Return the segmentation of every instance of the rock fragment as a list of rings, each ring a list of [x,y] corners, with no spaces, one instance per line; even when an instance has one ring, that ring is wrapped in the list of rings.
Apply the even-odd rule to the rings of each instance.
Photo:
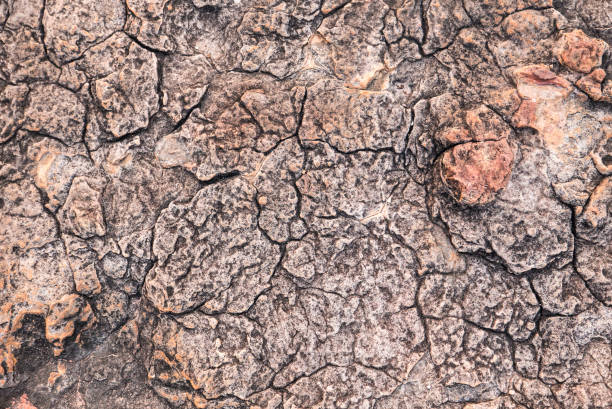
[[[602,57],[609,47],[605,41],[587,36],[582,30],[574,30],[562,34],[558,42],[556,53],[557,57],[562,64],[574,71],[585,73],[590,73],[596,67],[602,65]]]
[[[452,148],[444,153],[440,161],[439,171],[441,179],[452,195],[459,203],[470,205],[485,204],[493,200],[494,194],[507,185],[514,158],[512,150],[506,139],[501,141],[489,141],[477,143],[465,143]]]

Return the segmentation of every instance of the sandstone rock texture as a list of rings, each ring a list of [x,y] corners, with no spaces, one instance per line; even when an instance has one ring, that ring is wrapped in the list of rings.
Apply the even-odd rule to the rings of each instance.
[[[612,401],[612,0],[0,0],[0,409],[308,409],[611,409]]]

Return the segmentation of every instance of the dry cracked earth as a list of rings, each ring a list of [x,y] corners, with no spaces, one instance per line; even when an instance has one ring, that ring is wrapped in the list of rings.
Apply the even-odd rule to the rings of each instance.
[[[473,409],[612,408],[612,2],[608,0],[103,0],[0,0],[0,407],[13,409],[98,408],[245,408]]]

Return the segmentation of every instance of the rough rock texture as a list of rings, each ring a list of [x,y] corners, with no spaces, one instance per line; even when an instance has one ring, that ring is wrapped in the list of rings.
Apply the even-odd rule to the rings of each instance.
[[[556,409],[612,408],[612,2],[606,0],[169,0],[0,0],[0,409],[82,408],[227,409],[331,408]]]

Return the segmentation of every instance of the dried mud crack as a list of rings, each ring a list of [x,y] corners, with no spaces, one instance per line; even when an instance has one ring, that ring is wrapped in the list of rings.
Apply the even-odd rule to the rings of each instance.
[[[0,0],[0,409],[221,408],[268,409],[333,408],[386,409],[552,409],[612,408],[612,2],[608,0],[73,0]]]

